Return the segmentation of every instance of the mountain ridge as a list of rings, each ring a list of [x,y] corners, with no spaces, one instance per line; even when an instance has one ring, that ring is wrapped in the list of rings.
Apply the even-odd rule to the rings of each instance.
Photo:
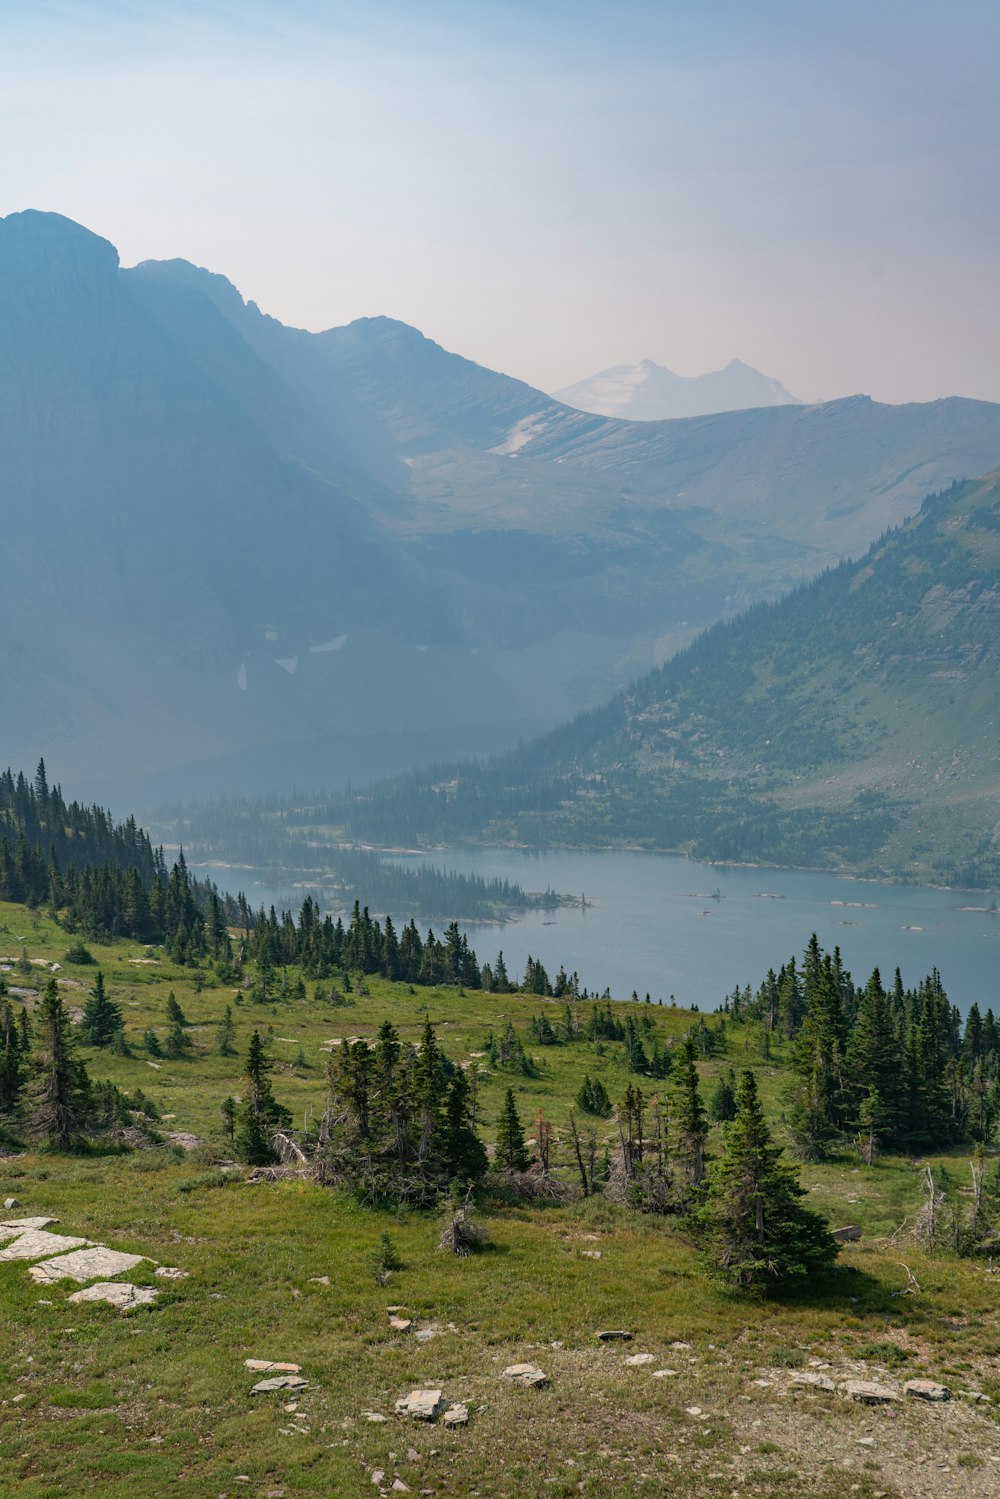
[[[607,416],[643,421],[673,419],[762,407],[803,403],[776,380],[736,357],[722,368],[696,376],[683,376],[648,358],[634,365],[615,365],[554,392],[557,399],[582,410]]]

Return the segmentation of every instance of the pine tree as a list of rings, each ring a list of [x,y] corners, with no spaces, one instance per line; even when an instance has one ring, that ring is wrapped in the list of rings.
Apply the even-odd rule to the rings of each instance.
[[[508,1089],[498,1122],[495,1161],[497,1168],[501,1170],[524,1172],[531,1165],[512,1089]]]
[[[153,1027],[148,1027],[143,1034],[143,1045],[151,1057],[159,1058],[163,1056],[163,1050],[156,1031]]]
[[[613,1107],[610,1098],[604,1085],[599,1079],[593,1080],[586,1074],[576,1097],[577,1106],[584,1112],[606,1118],[610,1117]]]
[[[216,1049],[219,1055],[227,1057],[235,1054],[235,1025],[233,1021],[232,1006],[227,1004],[225,1008],[223,1019],[219,1027],[216,1038]]]
[[[721,1074],[709,1101],[708,1108],[709,1117],[716,1122],[728,1122],[736,1116],[736,1083],[734,1071],[731,1066],[726,1073]]]
[[[838,1250],[824,1221],[799,1201],[805,1194],[792,1167],[783,1162],[781,1149],[774,1145],[762,1111],[753,1073],[744,1071],[737,1092],[737,1111],[734,1120],[725,1127],[725,1152],[710,1173],[708,1195],[701,1217],[706,1233],[706,1250],[713,1269],[723,1280],[739,1291],[760,1294],[802,1281],[833,1266]]]
[[[6,996],[0,979],[0,1116],[11,1115],[16,1107],[24,1078],[26,1054],[22,1046],[17,1023],[13,1008]]]
[[[266,1055],[259,1033],[255,1030],[250,1039],[247,1057],[241,1103],[238,1110],[235,1146],[241,1159],[251,1165],[271,1164],[276,1158],[271,1141],[274,1130],[290,1122],[291,1117],[287,1110],[274,1099],[269,1079],[272,1064]]]
[[[167,1058],[175,1060],[181,1059],[188,1055],[192,1048],[192,1043],[187,1032],[179,1022],[174,1022],[168,1029],[163,1051]]]
[[[166,1018],[170,1023],[182,1026],[188,1026],[188,1022],[181,1007],[177,1001],[173,991],[169,992],[166,1007]]]
[[[480,1179],[487,1169],[488,1161],[486,1150],[476,1131],[471,1087],[464,1071],[459,1067],[453,1075],[449,1085],[445,1108],[444,1139],[448,1175],[452,1179],[466,1184]]]
[[[122,1009],[106,994],[103,973],[99,970],[96,976],[95,986],[84,1007],[81,1025],[81,1036],[85,1043],[95,1047],[102,1048],[110,1046],[117,1034],[123,1030],[124,1020]]]
[[[704,1146],[709,1132],[699,1088],[699,1082],[692,1041],[688,1038],[677,1048],[669,1080],[670,1099],[668,1112],[670,1128],[669,1150],[680,1207],[687,1208],[696,1201],[702,1190],[705,1174]]]
[[[67,1151],[81,1148],[87,1138],[91,1121],[90,1085],[85,1066],[76,1058],[69,1020],[54,978],[47,985],[39,1005],[36,1024],[37,1048],[31,1060],[33,1075],[25,1091],[24,1113],[28,1136],[52,1150]]]

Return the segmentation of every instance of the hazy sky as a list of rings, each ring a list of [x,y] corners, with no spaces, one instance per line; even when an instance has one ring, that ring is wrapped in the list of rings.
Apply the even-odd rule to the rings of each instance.
[[[1000,7],[995,0],[656,0],[404,0],[132,0],[0,0],[0,214],[30,206],[64,212],[114,241],[124,261],[181,256],[227,274],[247,296],[284,321],[317,328],[380,312],[399,317],[468,356],[552,390],[605,366],[650,357],[691,375],[741,356],[809,399],[862,391],[893,402],[958,393],[1000,400]]]

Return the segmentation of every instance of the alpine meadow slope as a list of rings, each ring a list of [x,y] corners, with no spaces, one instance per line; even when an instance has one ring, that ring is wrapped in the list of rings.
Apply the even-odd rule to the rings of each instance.
[[[997,731],[1000,704],[1000,473],[931,496],[916,517],[877,542],[863,559],[834,568],[775,604],[763,604],[711,628],[677,656],[607,704],[509,755],[475,765],[442,767],[333,802],[325,814],[351,837],[428,843],[468,838],[585,846],[626,845],[687,852],[701,858],[824,868],[874,876],[990,887],[1000,882],[1000,754]]]
[[[818,406],[787,406],[664,422],[627,422],[589,415],[443,349],[406,324],[375,316],[317,334],[282,326],[221,277],[177,259],[122,269],[112,244],[60,215],[27,211],[0,220],[0,494],[11,568],[0,604],[0,692],[18,707],[4,756],[21,764],[57,758],[72,791],[141,807],[164,795],[253,794],[292,784],[342,784],[433,759],[499,750],[599,703],[718,618],[782,592],[850,554],[914,510],[925,492],[1000,463],[1000,405],[957,399],[893,408],[859,397]]]

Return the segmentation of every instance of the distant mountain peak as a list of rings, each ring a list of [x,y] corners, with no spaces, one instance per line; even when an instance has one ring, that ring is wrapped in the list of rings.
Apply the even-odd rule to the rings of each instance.
[[[713,414],[721,412],[801,403],[780,383],[737,358],[732,359],[723,369],[695,377],[683,377],[648,358],[635,365],[612,367],[555,393],[556,398],[566,404],[594,414],[636,420],[657,420]]]
[[[73,220],[58,213],[26,209],[0,218],[0,264],[21,274],[47,275],[57,265],[72,265],[76,270],[112,274],[119,266],[119,256],[113,244]]]

